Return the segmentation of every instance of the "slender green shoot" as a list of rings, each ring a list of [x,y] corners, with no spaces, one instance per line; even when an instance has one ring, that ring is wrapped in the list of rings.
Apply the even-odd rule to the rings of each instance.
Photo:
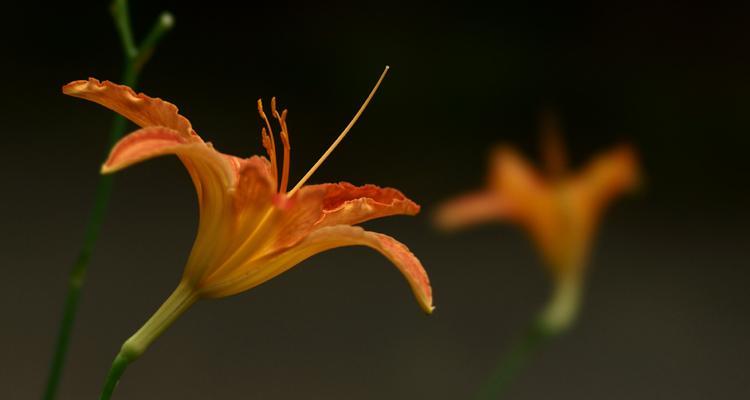
[[[534,354],[547,342],[552,338],[555,334],[545,329],[542,323],[534,322],[526,331],[522,336],[513,346],[493,372],[485,385],[476,396],[476,400],[493,400],[501,398],[510,384]]]
[[[68,289],[54,353],[51,362],[46,386],[42,399],[53,400],[56,396],[66,359],[72,330],[91,255],[94,249],[108,206],[114,184],[113,175],[101,175],[97,184],[94,199],[94,204],[87,222],[82,246],[70,272],[68,283]],[[121,83],[134,88],[137,83],[140,71],[153,53],[156,46],[162,38],[174,25],[174,19],[170,13],[164,11],[154,24],[150,32],[139,46],[136,46],[132,33],[127,0],[114,0],[111,7],[112,14],[121,42],[124,54],[124,62]],[[126,133],[127,121],[118,114],[113,120],[106,152]]]

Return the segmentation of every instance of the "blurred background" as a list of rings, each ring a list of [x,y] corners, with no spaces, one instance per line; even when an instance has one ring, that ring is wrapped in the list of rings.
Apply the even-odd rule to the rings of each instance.
[[[430,317],[420,311],[405,282],[385,258],[366,248],[346,248],[319,255],[264,285],[235,297],[198,303],[173,325],[123,377],[115,399],[467,399],[472,395],[547,298],[549,283],[533,246],[522,231],[511,225],[488,225],[453,234],[440,234],[431,225],[430,214],[442,200],[483,185],[488,151],[497,142],[512,142],[536,160],[539,116],[544,109],[557,109],[574,166],[621,140],[639,148],[646,183],[638,194],[618,200],[604,217],[593,255],[584,305],[577,326],[542,350],[510,389],[508,399],[664,399],[747,398],[750,394],[746,360],[750,357],[748,201],[747,159],[750,98],[749,7],[700,6],[663,2],[587,5],[505,2],[488,9],[464,3],[288,4],[276,3],[242,9],[229,2],[133,1],[130,5],[136,37],[141,39],[161,10],[172,10],[177,22],[143,72],[139,90],[177,104],[199,133],[223,152],[247,156],[262,152],[255,99],[276,96],[289,111],[293,183],[313,164],[353,115],[387,63],[392,69],[377,96],[353,131],[312,179],[313,183],[344,181],[397,187],[424,207],[418,217],[396,217],[365,224],[367,228],[397,237],[419,256],[431,276],[437,309]],[[99,106],[60,94],[63,83],[89,77],[119,81],[122,52],[105,1],[42,5],[31,1],[3,7],[0,48],[4,95],[0,97],[0,182],[0,245],[5,259],[0,266],[0,390],[2,399],[32,399],[41,396],[59,322],[69,269],[79,249],[113,114]],[[197,226],[197,206],[191,182],[176,158],[166,156],[119,173],[111,207],[91,263],[59,399],[95,399],[118,347],[151,315],[177,284]]]

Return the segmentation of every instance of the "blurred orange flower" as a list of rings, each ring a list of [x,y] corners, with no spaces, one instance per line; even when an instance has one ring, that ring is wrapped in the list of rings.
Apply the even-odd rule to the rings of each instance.
[[[603,210],[619,194],[636,186],[639,179],[638,167],[634,150],[629,145],[620,145],[597,156],[578,173],[570,173],[566,168],[566,157],[557,127],[551,119],[547,119],[543,129],[542,150],[547,169],[546,173],[535,170],[521,154],[510,146],[500,146],[492,152],[487,186],[482,190],[459,197],[442,205],[436,214],[436,223],[442,228],[450,230],[481,222],[492,221],[508,221],[519,224],[531,235],[556,283],[555,293],[542,319],[549,329],[562,330],[574,319],[578,306],[583,275],[592,240]]]
[[[397,267],[409,283],[421,307],[428,313],[433,310],[431,289],[427,275],[420,262],[403,244],[386,235],[367,231],[353,225],[372,219],[401,214],[414,215],[421,208],[397,190],[369,185],[357,186],[347,183],[303,185],[353,125],[372,97],[383,78],[385,71],[356,116],[330,149],[295,187],[287,192],[290,145],[285,111],[278,113],[274,98],[271,104],[271,114],[278,121],[283,151],[283,164],[279,173],[276,145],[270,123],[259,99],[258,110],[263,121],[262,138],[270,160],[262,156],[243,158],[221,153],[200,138],[174,105],[160,99],[134,93],[130,88],[93,79],[72,82],[62,88],[65,94],[93,101],[121,114],[142,127],[116,143],[102,169],[102,173],[111,173],[147,159],[167,154],[176,154],[189,172],[197,192],[200,214],[198,232],[179,287],[157,312],[122,348],[129,358],[135,358],[178,316],[199,298],[214,298],[228,296],[250,289],[282,273],[311,256],[336,247],[359,245],[371,247],[385,256]]]

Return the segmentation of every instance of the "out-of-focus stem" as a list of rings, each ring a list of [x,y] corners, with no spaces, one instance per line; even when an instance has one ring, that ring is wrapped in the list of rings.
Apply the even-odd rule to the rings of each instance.
[[[493,400],[501,398],[508,386],[534,354],[549,340],[566,331],[575,320],[580,305],[582,286],[582,277],[576,273],[556,280],[550,300],[536,319],[500,362],[476,398],[478,400]]]
[[[481,391],[477,395],[476,400],[493,400],[501,398],[508,386],[535,352],[545,343],[555,335],[550,332],[545,330],[542,324],[535,322],[513,346],[509,352],[496,368]]]
[[[83,243],[69,276],[67,293],[54,353],[50,366],[49,374],[43,399],[50,400],[55,398],[66,359],[71,334],[90,258],[96,243],[106,212],[114,184],[113,175],[101,175],[97,184],[94,199],[94,205],[86,225]],[[133,88],[137,83],[139,72],[152,53],[161,38],[175,24],[171,14],[164,12],[155,23],[149,34],[140,46],[136,47],[132,34],[127,0],[114,0],[111,10],[124,52],[124,66],[122,76],[122,83]],[[127,127],[127,121],[118,115],[113,119],[106,151],[108,152],[112,145],[123,136]]]

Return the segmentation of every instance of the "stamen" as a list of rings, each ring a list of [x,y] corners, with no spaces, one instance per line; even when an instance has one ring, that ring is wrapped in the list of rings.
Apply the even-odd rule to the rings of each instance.
[[[262,137],[263,145],[268,153],[272,166],[275,181],[278,181],[278,169],[276,157],[275,138],[274,140],[273,133],[270,123],[263,109],[262,100],[258,99],[257,103],[258,111],[260,116],[264,121],[267,128],[262,128]]]
[[[304,185],[304,184],[321,165],[343,139],[359,118],[373,97],[383,80],[390,67],[386,66],[384,70],[370,93],[358,111],[350,122],[333,143],[312,167],[294,187],[293,189],[289,191],[288,196],[292,196],[298,189]]]
[[[276,98],[273,96],[271,108],[274,118],[276,118],[279,123],[281,131],[280,132],[280,137],[282,142],[284,154],[281,182],[279,188],[279,193],[286,193],[288,183],[288,179],[290,164],[290,147],[289,136],[286,123],[287,110],[285,108],[280,115],[276,108]]]

